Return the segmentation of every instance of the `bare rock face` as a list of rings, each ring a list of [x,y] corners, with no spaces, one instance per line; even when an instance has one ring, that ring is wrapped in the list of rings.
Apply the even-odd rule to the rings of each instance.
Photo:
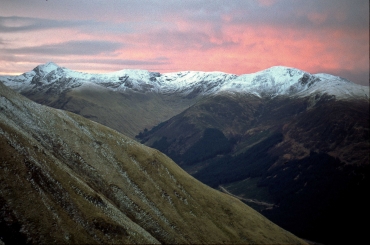
[[[0,240],[6,244],[11,243],[47,244],[58,243],[84,244],[127,243],[200,243],[305,244],[302,240],[277,226],[238,200],[205,186],[187,174],[167,157],[158,151],[140,144],[111,129],[68,112],[54,109],[34,103],[0,84]]]

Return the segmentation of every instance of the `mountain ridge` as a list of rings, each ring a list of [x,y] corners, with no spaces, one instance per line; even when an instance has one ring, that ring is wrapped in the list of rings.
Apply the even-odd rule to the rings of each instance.
[[[0,76],[1,81],[8,86],[19,92],[31,91],[35,89],[39,91],[43,89],[48,90],[54,89],[56,93],[61,93],[66,90],[79,87],[83,85],[95,84],[109,89],[114,91],[123,92],[129,90],[143,93],[152,92],[164,94],[169,94],[178,93],[185,97],[215,94],[223,92],[229,92],[248,93],[256,95],[260,97],[293,96],[302,97],[313,95],[318,93],[323,94],[334,95],[339,99],[362,98],[369,99],[369,92],[366,86],[358,85],[339,77],[323,73],[313,74],[294,68],[279,66],[275,66],[255,73],[238,75],[219,72],[211,72],[189,71],[165,73],[152,72],[145,70],[129,70],[129,69],[103,74],[93,74],[74,71],[59,66],[52,62],[37,66],[31,71],[18,76]]]

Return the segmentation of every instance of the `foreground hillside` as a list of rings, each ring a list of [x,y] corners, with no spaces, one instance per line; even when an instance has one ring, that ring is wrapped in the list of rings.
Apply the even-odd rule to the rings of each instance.
[[[144,146],[108,128],[73,114],[36,104],[0,84],[0,211],[0,237],[4,243],[32,243],[36,244],[67,243],[194,243],[303,244],[301,240],[272,223],[255,211],[236,199],[205,186],[187,174],[168,158],[156,150]]]

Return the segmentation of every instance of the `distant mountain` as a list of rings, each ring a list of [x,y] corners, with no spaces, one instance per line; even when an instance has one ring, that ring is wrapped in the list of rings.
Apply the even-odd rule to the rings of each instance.
[[[157,73],[139,70],[127,70],[106,74],[90,74],[73,71],[60,67],[53,63],[47,63],[19,76],[12,77],[6,76],[0,77],[0,81],[14,90],[39,103],[79,114],[94,121],[101,123],[129,136],[133,137],[145,128],[149,128],[179,113],[193,104],[201,97],[204,89],[209,89],[216,84],[235,76],[222,73],[176,73],[164,75]],[[203,84],[194,83],[192,88],[188,88],[188,78],[201,79]]]
[[[0,76],[0,81],[14,90],[39,103],[73,112],[117,130],[129,136],[133,137],[145,128],[149,129],[158,124],[180,113],[204,97],[225,93],[248,94],[263,98],[273,98],[280,95],[299,98],[309,96],[313,97],[323,95],[334,96],[338,99],[359,98],[369,98],[368,87],[357,85],[344,79],[326,74],[317,74],[313,75],[297,69],[284,67],[275,67],[256,73],[239,76],[218,72],[195,72],[189,71],[163,74],[141,70],[123,70],[116,72],[104,74],[90,74],[73,71],[50,62],[36,67],[31,71],[18,76]]]
[[[191,71],[159,74],[158,72],[151,72],[143,70],[125,70],[104,74],[92,74],[73,71],[59,66],[54,63],[50,62],[38,66],[31,71],[18,76],[2,76],[1,78],[3,83],[15,90],[22,93],[34,93],[42,91],[47,94],[61,94],[66,90],[86,86],[98,86],[107,88],[113,91],[123,92],[132,91],[142,93],[155,92],[161,94],[177,94],[188,98],[200,95],[206,95],[215,94],[226,91],[241,93],[248,93],[256,95],[260,97],[272,97],[283,95],[303,97],[311,94],[326,93],[341,98],[355,98],[359,97],[369,98],[369,93],[366,86],[357,85],[345,79],[327,74],[312,74],[293,68],[277,66],[255,73],[238,76],[220,72],[197,72]]]
[[[217,72],[180,72],[163,74],[140,70],[126,70],[105,74],[86,74],[59,67],[53,63],[47,63],[19,76],[0,77],[0,81],[29,98],[42,104],[74,112],[126,134],[168,155],[185,170],[206,184],[236,196],[283,227],[302,237],[327,243],[341,243],[361,241],[366,233],[359,220],[366,222],[368,201],[365,194],[369,179],[369,87],[355,84],[345,79],[327,74],[313,74],[292,68],[277,66],[256,73],[239,76]],[[332,227],[329,232],[325,227]]]
[[[198,244],[202,243],[285,244],[304,244],[303,241],[272,223],[261,215],[238,200],[204,185],[187,174],[166,156],[156,150],[146,147],[113,130],[74,114],[37,104],[0,84],[0,241],[6,244],[49,244],[53,243],[62,244],[146,243],[185,243]]]

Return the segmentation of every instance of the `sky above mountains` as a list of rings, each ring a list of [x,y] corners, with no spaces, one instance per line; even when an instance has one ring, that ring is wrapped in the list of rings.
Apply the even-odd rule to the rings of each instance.
[[[0,11],[0,74],[19,74],[32,69],[39,64],[51,61],[74,70],[98,73],[127,69],[143,69],[161,72],[183,71],[187,70],[220,71],[237,74],[251,73],[277,65],[290,66],[313,73],[323,72],[344,77],[354,82],[365,85],[369,85],[369,0],[363,0],[227,0],[135,0],[62,0],[2,0]]]

